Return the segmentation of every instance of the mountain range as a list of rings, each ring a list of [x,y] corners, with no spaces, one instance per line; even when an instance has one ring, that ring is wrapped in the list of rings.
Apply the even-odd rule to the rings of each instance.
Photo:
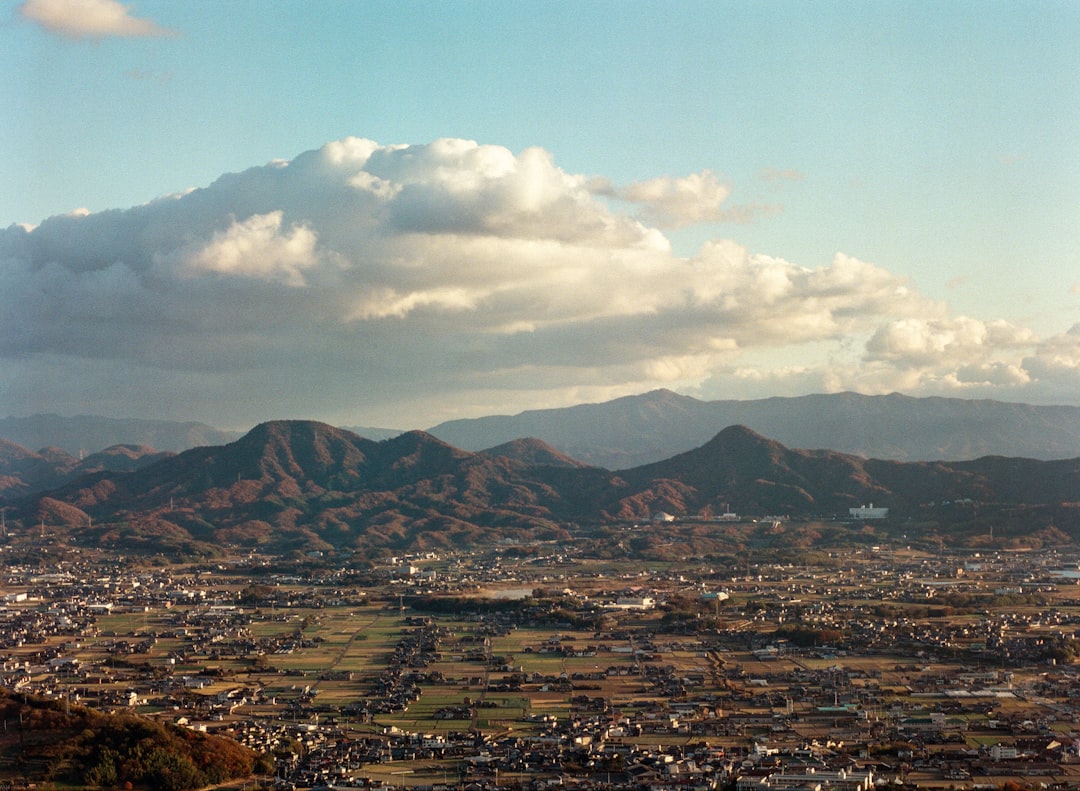
[[[727,426],[742,425],[791,447],[829,449],[869,458],[909,461],[968,460],[990,455],[1053,459],[1080,457],[1080,407],[1030,405],[995,401],[942,398],[913,398],[897,394],[869,396],[847,393],[740,401],[704,401],[662,390],[606,402],[445,422],[427,429],[430,434],[464,450],[477,451],[528,437],[536,438],[569,457],[594,466],[618,471],[658,461],[699,446]],[[195,447],[224,444],[242,435],[198,423],[41,415],[0,419],[0,437],[32,449],[55,447],[75,456],[120,444],[177,452]],[[372,440],[388,439],[403,433],[397,429],[353,426],[345,429]]]
[[[707,521],[711,515],[734,511],[744,514],[831,518],[865,502],[890,507],[896,519],[926,519],[932,504],[961,501],[999,510],[1050,509],[1059,527],[1072,531],[1080,496],[1080,459],[1050,461],[992,456],[963,462],[903,462],[869,459],[833,451],[791,449],[742,426],[727,427],[696,449],[616,473],[582,464],[536,439],[520,440],[477,453],[460,449],[418,430],[377,442],[319,422],[275,421],[259,425],[236,441],[154,458],[148,453],[129,461],[133,470],[98,469],[49,489],[11,498],[9,521],[66,532],[79,540],[134,551],[188,550],[229,545],[283,549],[417,550],[444,547],[473,548],[501,541],[559,541],[568,539],[576,525],[651,521],[659,512]]]
[[[593,465],[619,470],[664,459],[699,446],[727,426],[742,425],[793,448],[824,448],[870,458],[910,461],[967,460],[989,455],[1018,456],[1040,459],[1060,459],[1080,456],[1080,407],[1030,405],[995,401],[946,398],[916,398],[895,394],[877,396],[843,393],[741,401],[731,400],[704,401],[664,390],[598,403],[446,422],[429,429],[430,434],[458,447],[476,451],[520,437],[536,437],[570,456]]]

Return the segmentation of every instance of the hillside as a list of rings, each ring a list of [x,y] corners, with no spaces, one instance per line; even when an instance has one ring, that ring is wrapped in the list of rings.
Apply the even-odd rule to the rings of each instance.
[[[176,549],[198,549],[223,543],[300,549],[350,547],[357,549],[463,545],[495,540],[511,529],[524,536],[557,538],[565,536],[554,514],[568,511],[559,492],[528,472],[533,468],[505,457],[494,457],[458,450],[422,432],[411,432],[377,443],[324,424],[306,421],[278,421],[259,425],[241,439],[227,445],[194,449],[126,475],[97,474],[53,491],[48,499],[65,502],[90,515],[98,525],[92,538],[100,543],[122,542],[128,545],[162,541]],[[42,500],[31,506],[27,517],[37,523]]]
[[[271,765],[251,750],[226,737],[200,733],[129,714],[108,714],[69,704],[0,690],[0,715],[6,724],[0,740],[0,781],[9,785],[61,780],[72,787],[143,788],[183,791],[252,775],[256,770],[266,771]]]
[[[648,521],[658,512],[697,518],[733,511],[748,515],[789,515],[796,518],[847,516],[847,508],[870,502],[889,507],[897,518],[924,518],[931,503],[977,501],[998,508],[1056,507],[1062,525],[1076,520],[1072,504],[1080,502],[1080,460],[1048,461],[995,457],[957,463],[909,463],[875,460],[824,450],[794,450],[744,427],[729,427],[698,448],[662,461],[617,473],[574,464],[536,441],[522,441],[500,452],[468,453],[417,430],[378,443],[315,421],[278,421],[264,424],[228,445],[193,449],[129,472],[100,471],[24,501],[7,518],[67,534],[76,540],[130,552],[211,553],[226,545],[284,550],[341,549],[376,552],[489,546],[501,540],[562,541],[570,537],[573,524],[602,524],[613,520]]]
[[[121,472],[134,470],[172,455],[168,453],[162,453],[145,446],[117,445],[79,459],[58,448],[48,447],[36,452],[12,442],[0,439],[0,498],[7,499],[23,496],[58,487],[68,482],[89,474],[106,471]]]
[[[1080,407],[1026,405],[984,400],[909,397],[900,395],[870,396],[847,393],[741,401],[703,401],[663,390],[602,403],[446,422],[429,429],[430,434],[461,448],[479,450],[522,437],[535,437],[574,458],[615,471],[658,461],[699,446],[727,426],[742,425],[793,448],[826,448],[863,457],[909,461],[968,460],[988,455],[1020,456],[1045,460],[1080,457]]]
[[[728,427],[703,446],[663,461],[628,470],[620,474],[637,493],[627,501],[625,512],[641,513],[641,507],[633,508],[644,499],[651,510],[694,514],[706,508],[715,513],[731,508],[746,513],[790,514],[801,517],[843,515],[851,508],[872,502],[895,510],[898,515],[914,515],[923,504],[960,500],[1016,505],[1039,505],[1075,502],[1080,494],[1080,459],[1049,461],[1015,458],[989,457],[963,462],[902,462],[869,459],[828,450],[795,450],[768,439],[742,426]]]

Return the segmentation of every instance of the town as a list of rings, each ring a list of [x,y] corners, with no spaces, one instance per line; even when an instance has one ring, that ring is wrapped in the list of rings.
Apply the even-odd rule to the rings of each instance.
[[[938,552],[900,542],[809,550],[800,558],[766,548],[706,558],[600,558],[573,543],[417,553],[371,560],[319,552],[287,558],[247,550],[209,561],[179,563],[151,557],[110,558],[88,549],[48,541],[35,553],[5,544],[0,629],[2,684],[7,690],[105,711],[128,711],[195,731],[223,734],[269,758],[274,770],[258,781],[278,788],[348,787],[490,788],[865,789],[884,784],[924,788],[1080,786],[1080,551],[956,548]]]

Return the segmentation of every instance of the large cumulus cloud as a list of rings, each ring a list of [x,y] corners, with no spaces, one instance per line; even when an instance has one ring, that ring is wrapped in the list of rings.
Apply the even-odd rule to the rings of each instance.
[[[804,266],[717,239],[690,256],[676,255],[660,227],[741,219],[724,206],[729,191],[708,172],[681,179],[665,177],[616,190],[605,179],[564,172],[542,148],[521,151],[451,139],[405,147],[350,137],[296,157],[224,176],[209,186],[128,209],[51,217],[34,228],[13,226],[0,234],[0,287],[8,305],[0,320],[0,395],[9,413],[40,411],[171,414],[242,426],[263,418],[312,416],[337,421],[427,426],[453,414],[500,411],[611,396],[661,386],[700,388],[703,395],[730,396],[755,387],[864,390],[979,387],[1021,392],[1043,374],[1063,381],[1076,376],[1077,344],[1040,345],[1030,332],[1004,323],[954,317],[895,273],[841,253],[825,265]]]

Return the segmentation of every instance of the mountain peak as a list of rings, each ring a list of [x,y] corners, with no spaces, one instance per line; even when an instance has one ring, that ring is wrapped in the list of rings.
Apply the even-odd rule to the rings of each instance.
[[[589,466],[560,452],[541,440],[531,437],[513,440],[481,451],[483,455],[491,457],[503,457],[518,461],[535,466],[579,467]]]
[[[407,468],[420,472],[434,469],[452,460],[459,460],[474,455],[455,447],[422,430],[409,430],[397,436],[378,443],[382,458],[391,462],[396,469],[402,470]]]
[[[711,439],[695,452],[717,452],[742,454],[766,451],[772,453],[787,451],[787,446],[775,440],[771,439],[744,425],[738,424],[725,427]]]
[[[415,429],[402,432],[394,437],[380,441],[380,445],[386,448],[391,448],[401,452],[418,450],[428,446],[435,447],[453,448],[450,444],[423,430]]]
[[[266,421],[258,424],[248,431],[244,438],[262,439],[273,436],[294,435],[298,433],[308,433],[312,434],[341,432],[342,430],[320,421],[300,419],[280,419]]]
[[[679,401],[698,401],[692,397],[680,394],[666,388],[659,388],[647,392],[640,396],[631,396],[647,400],[664,402]]]
[[[705,444],[648,467],[670,465],[711,465],[719,463],[743,466],[756,460],[772,463],[780,460],[785,454],[796,453],[777,441],[768,438],[743,425],[731,425],[723,429]]]

